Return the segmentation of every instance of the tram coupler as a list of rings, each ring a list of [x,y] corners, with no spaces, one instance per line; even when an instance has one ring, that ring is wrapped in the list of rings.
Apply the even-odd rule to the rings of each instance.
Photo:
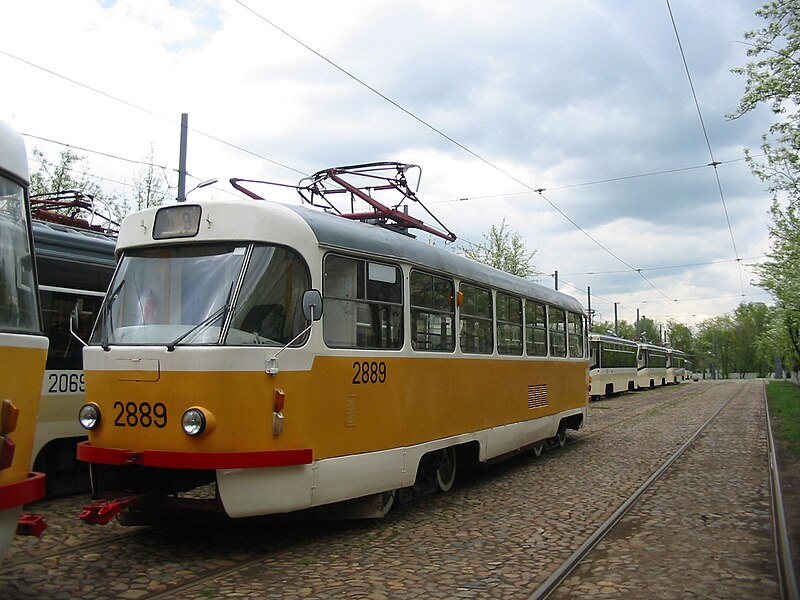
[[[16,532],[17,535],[22,536],[31,536],[40,537],[47,527],[47,524],[43,516],[29,513],[23,513],[19,516]]]
[[[80,513],[80,519],[90,524],[105,525],[118,514],[128,507],[142,502],[146,496],[140,495],[112,499],[110,500],[98,500],[93,502],[82,509]]]

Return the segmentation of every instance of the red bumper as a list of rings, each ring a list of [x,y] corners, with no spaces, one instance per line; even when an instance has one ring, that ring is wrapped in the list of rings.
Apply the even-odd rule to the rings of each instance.
[[[306,449],[248,452],[185,452],[152,450],[134,451],[122,449],[91,446],[88,441],[78,444],[77,459],[87,462],[114,465],[138,465],[167,468],[190,469],[226,469],[271,467],[310,464],[312,460],[312,449]]]
[[[29,472],[27,478],[20,481],[4,485],[0,489],[0,510],[5,510],[36,501],[44,497],[45,493],[45,476],[43,473]]]

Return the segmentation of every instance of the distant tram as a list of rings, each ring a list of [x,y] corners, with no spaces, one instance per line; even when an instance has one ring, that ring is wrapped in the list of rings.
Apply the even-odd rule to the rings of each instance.
[[[667,385],[668,379],[668,373],[669,349],[659,346],[639,341],[638,346],[637,377],[637,389],[650,389],[659,386]]]
[[[683,351],[676,349],[670,349],[668,355],[669,359],[668,360],[667,379],[668,383],[678,383],[687,380],[686,360],[686,356]]]
[[[590,359],[591,395],[596,397],[603,396],[609,397],[614,394],[637,390],[637,362],[638,344],[634,341],[610,335],[598,333],[589,333]]]
[[[255,199],[206,201],[148,209],[124,219],[119,235],[117,268],[85,354],[86,400],[79,417],[90,438],[79,446],[79,458],[90,463],[95,501],[81,513],[87,522],[104,523],[122,510],[123,523],[149,523],[171,506],[199,506],[239,517],[286,512],[360,499],[369,516],[381,516],[392,506],[399,490],[450,490],[459,468],[529,449],[537,453],[546,445],[563,445],[567,430],[583,426],[588,408],[588,344],[583,307],[576,299],[414,239],[406,233],[302,207]],[[333,179],[359,166],[325,171]],[[396,167],[398,184],[407,165],[379,162]],[[357,196],[363,188],[344,187]]]
[[[29,516],[20,520],[23,505],[42,498],[45,492],[45,478],[43,474],[29,471],[42,379],[49,342],[42,331],[31,230],[28,191],[29,177],[25,147],[21,136],[5,124],[0,123],[0,403],[0,522],[0,559],[4,558],[16,532],[40,534],[45,522]]]

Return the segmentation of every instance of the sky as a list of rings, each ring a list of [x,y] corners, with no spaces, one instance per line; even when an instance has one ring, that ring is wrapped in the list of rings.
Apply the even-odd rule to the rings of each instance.
[[[69,145],[107,193],[132,199],[134,181],[151,157],[177,187],[181,114],[188,114],[187,188],[216,177],[218,184],[190,191],[189,200],[241,196],[226,183],[231,177],[293,183],[327,167],[393,160],[421,166],[418,198],[458,239],[453,246],[481,243],[491,226],[505,224],[532,251],[539,284],[558,287],[595,311],[594,320],[635,320],[638,313],[666,326],[672,321],[694,327],[706,319],[730,313],[742,302],[772,302],[752,269],[767,253],[770,195],[748,169],[744,149],[757,153],[773,116],[764,108],[732,120],[746,81],[730,69],[747,64],[744,32],[764,26],[755,12],[764,2],[745,0],[361,0],[275,2],[261,0],[0,0],[5,32],[0,40],[0,118],[25,135],[32,172],[39,167],[32,153],[35,148],[53,163]],[[301,203],[294,191],[257,188],[277,202]],[[410,214],[432,225],[434,221],[414,204]]]

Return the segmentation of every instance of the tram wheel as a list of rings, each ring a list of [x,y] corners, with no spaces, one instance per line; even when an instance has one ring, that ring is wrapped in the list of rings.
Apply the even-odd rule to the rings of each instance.
[[[380,493],[380,500],[378,508],[378,513],[379,511],[381,517],[386,516],[394,506],[396,499],[397,494],[397,490],[391,490]]]
[[[454,483],[457,469],[456,462],[456,448],[451,446],[440,451],[438,455],[436,473],[436,479],[439,490],[443,492],[448,492],[452,487]]]
[[[542,455],[544,447],[544,443],[538,443],[533,446],[532,451],[535,457],[538,457]]]
[[[566,442],[566,425],[562,422],[559,427],[555,440],[556,444],[560,447],[564,447]]]

